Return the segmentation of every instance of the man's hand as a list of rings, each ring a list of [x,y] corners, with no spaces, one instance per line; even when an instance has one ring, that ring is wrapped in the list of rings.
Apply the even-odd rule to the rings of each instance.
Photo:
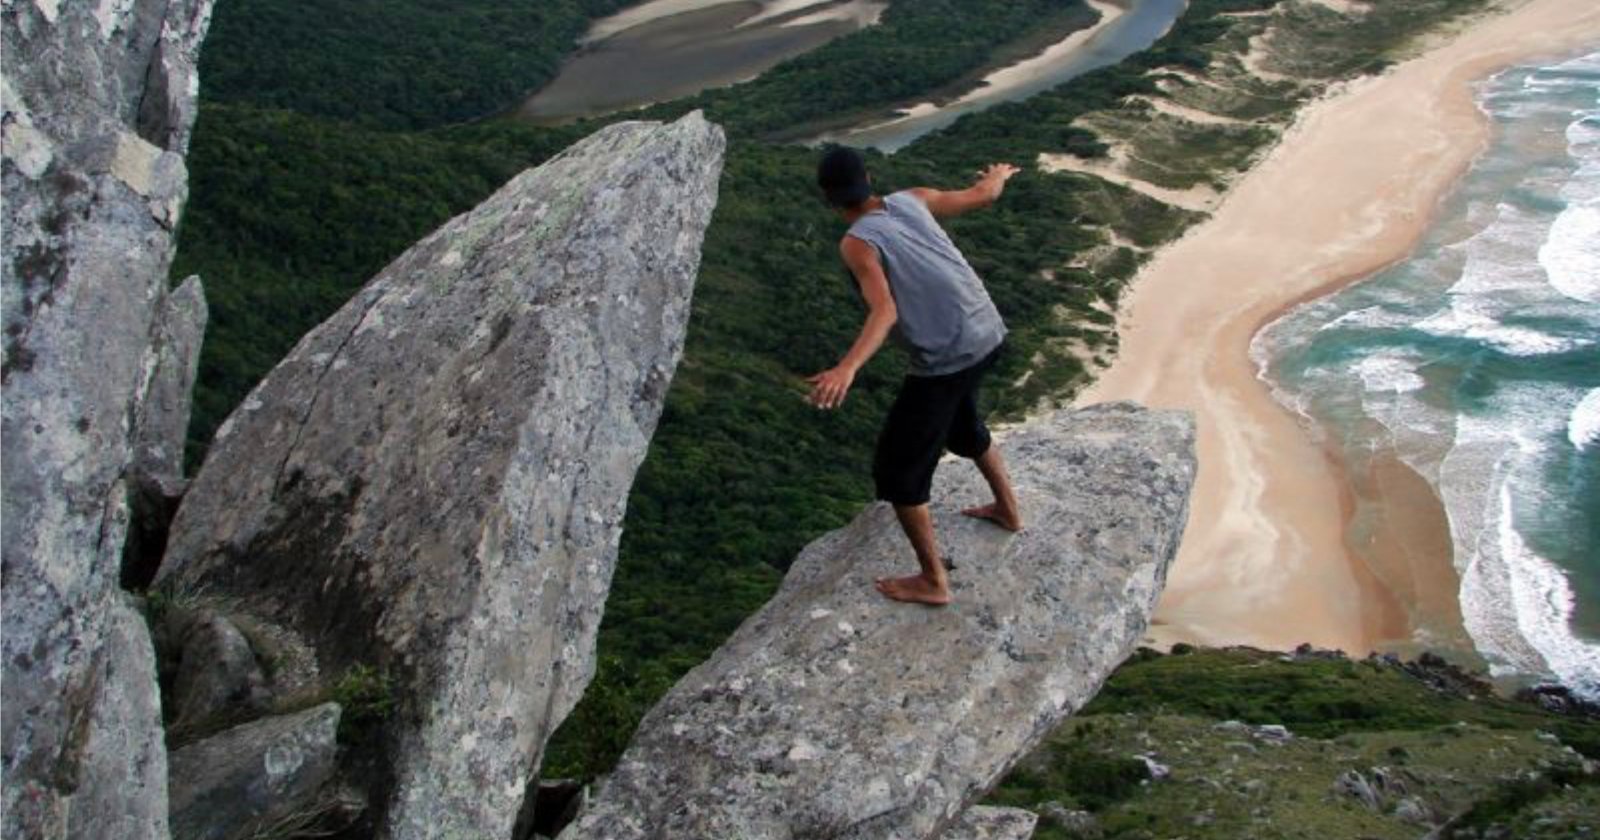
[[[1020,172],[1019,167],[1006,163],[994,163],[980,171],[977,181],[968,189],[957,191],[944,191],[924,187],[912,188],[911,192],[922,200],[935,217],[950,217],[991,205],[1000,197],[1006,181]]]
[[[987,186],[992,192],[991,201],[998,198],[1002,192],[1006,181],[1020,171],[1018,167],[1008,163],[993,163],[980,172],[979,184]]]
[[[841,365],[807,377],[806,381],[813,384],[813,389],[807,401],[819,408],[832,409],[842,404],[855,376],[855,371],[845,365]]]

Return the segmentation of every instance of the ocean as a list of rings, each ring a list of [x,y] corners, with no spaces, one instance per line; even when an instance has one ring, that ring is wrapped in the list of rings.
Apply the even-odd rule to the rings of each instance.
[[[1496,125],[1490,145],[1441,205],[1436,219],[1412,256],[1354,285],[1296,308],[1256,335],[1251,352],[1278,399],[1302,415],[1307,426],[1355,471],[1379,458],[1397,457],[1431,484],[1444,505],[1459,582],[1460,625],[1491,674],[1514,681],[1556,680],[1585,696],[1600,700],[1600,56],[1599,51],[1576,60],[1510,69],[1481,84],[1478,101]],[[1379,499],[1360,497],[1351,528],[1353,546],[1373,525]],[[1416,645],[1447,644],[1461,632],[1422,624]]]

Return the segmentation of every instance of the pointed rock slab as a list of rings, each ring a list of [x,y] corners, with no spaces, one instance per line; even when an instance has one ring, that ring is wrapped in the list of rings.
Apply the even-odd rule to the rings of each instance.
[[[386,731],[394,790],[373,792],[389,806],[381,836],[399,838],[507,838],[544,744],[592,678],[595,635],[612,574],[628,490],[649,442],[681,352],[702,239],[715,202],[725,138],[696,112],[669,125],[636,122],[611,125],[511,182],[472,211],[452,220],[394,261],[337,314],[309,334],[224,423],[177,514],[157,586],[220,595],[305,637],[330,678],[363,663],[390,674],[399,706]]]
[[[774,598],[648,713],[618,766],[562,840],[608,840],[733,837],[749,840],[935,837],[1059,722],[1085,703],[1140,640],[1183,532],[1195,465],[1192,419],[1185,413],[1147,411],[1127,402],[1051,414],[998,437],[1020,497],[1027,527],[1017,535],[959,514],[960,508],[987,501],[988,492],[973,465],[949,459],[939,468],[932,503],[942,547],[961,560],[952,577],[954,603],[943,608],[888,601],[872,588],[875,577],[912,573],[915,559],[887,503],[875,503],[848,526],[820,537],[801,552]]]
[[[150,377],[132,428],[133,455],[127,471],[129,523],[122,556],[121,585],[135,591],[148,587],[159,566],[165,547],[169,526],[186,486],[183,463],[195,381],[208,310],[199,276],[191,276],[167,294],[155,324],[151,350]]]

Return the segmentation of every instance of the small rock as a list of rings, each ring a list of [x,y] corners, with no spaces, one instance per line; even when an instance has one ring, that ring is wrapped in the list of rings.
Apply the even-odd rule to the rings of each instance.
[[[216,715],[262,710],[268,700],[263,672],[247,639],[227,618],[213,610],[203,610],[187,625],[171,700],[175,708],[174,728],[192,726]]]
[[[1293,735],[1284,726],[1276,724],[1267,724],[1256,727],[1252,733],[1255,737],[1270,743],[1283,743],[1292,739]]]
[[[1400,800],[1395,806],[1394,814],[1397,818],[1414,824],[1425,825],[1431,825],[1436,821],[1430,808],[1420,799],[1416,797],[1407,797]]]
[[[1042,815],[1060,828],[1068,837],[1088,839],[1102,837],[1102,831],[1094,815],[1086,811],[1068,809],[1059,802],[1051,801],[1041,806]]]
[[[1167,779],[1171,774],[1171,768],[1154,760],[1150,755],[1140,755],[1136,757],[1143,761],[1147,770],[1150,779],[1157,781]]]
[[[972,806],[961,814],[954,823],[940,835],[941,840],[1028,840],[1033,834],[1039,815],[1021,808],[984,806]]]
[[[335,771],[335,737],[341,709],[336,703],[326,703],[301,712],[266,718],[238,726],[173,752],[170,756],[169,802],[173,840],[226,840],[248,825],[263,825],[297,812],[313,808],[319,792]]]
[[[1381,804],[1378,793],[1360,771],[1348,770],[1337,776],[1332,788],[1338,793],[1350,796],[1354,798],[1370,811],[1379,812]]]

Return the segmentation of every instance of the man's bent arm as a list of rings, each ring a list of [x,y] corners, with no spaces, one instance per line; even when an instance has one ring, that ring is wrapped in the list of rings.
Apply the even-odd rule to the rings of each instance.
[[[814,386],[808,400],[820,408],[834,408],[842,403],[857,373],[880,347],[898,318],[897,310],[884,273],[875,249],[865,241],[846,235],[841,242],[840,248],[843,259],[857,279],[869,312],[859,335],[839,364],[832,368],[807,378]]]
[[[876,251],[871,245],[848,234],[841,242],[840,250],[845,262],[856,278],[869,312],[860,334],[840,363],[840,367],[848,367],[852,372],[859,371],[881,346],[898,317],[897,309]]]
[[[923,187],[909,190],[920,199],[935,217],[949,217],[991,205],[999,198],[1003,191],[1005,182],[1019,171],[1016,166],[999,163],[990,165],[980,175],[979,179],[968,189],[957,191],[944,191]]]

